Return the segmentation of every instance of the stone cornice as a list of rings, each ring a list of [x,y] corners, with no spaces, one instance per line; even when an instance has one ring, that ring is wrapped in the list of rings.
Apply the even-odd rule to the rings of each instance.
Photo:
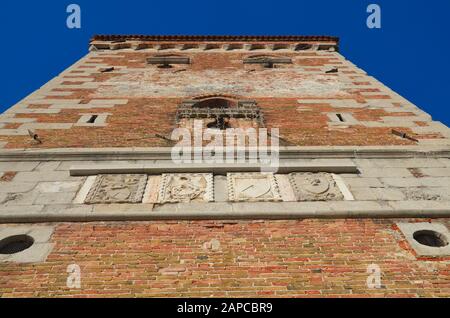
[[[286,49],[295,51],[310,50],[330,50],[338,51],[339,47],[339,38],[330,36],[213,36],[163,35],[95,35],[90,41],[90,50],[107,50],[130,49],[138,50],[147,49],[178,49],[182,50],[191,49],[209,50],[214,49],[222,49],[226,51],[239,49],[248,50],[262,49],[273,50]]]
[[[225,163],[219,164],[176,164],[168,160],[168,163],[130,164],[122,164],[116,165],[108,163],[104,164],[76,165],[70,168],[70,176],[86,176],[102,174],[145,174],[180,173],[203,173],[226,174],[232,172],[239,172],[243,171],[250,172],[258,172],[263,171],[264,166],[258,164],[240,163],[235,163],[229,164]],[[356,165],[349,160],[340,161],[334,160],[319,162],[294,163],[290,162],[280,162],[277,168],[277,173],[306,172],[354,173],[359,173]]]
[[[279,159],[309,159],[332,158],[450,158],[450,148],[437,146],[347,146],[313,146],[309,147],[279,147]],[[151,148],[67,148],[45,149],[0,149],[0,161],[22,161],[45,160],[156,160],[170,160],[172,147],[155,147]]]
[[[282,202],[234,203],[205,203],[201,204],[185,203],[173,204],[166,206],[155,206],[151,204],[136,204],[76,205],[61,209],[56,212],[49,206],[31,206],[5,207],[0,213],[0,222],[5,223],[87,222],[92,221],[141,221],[164,220],[240,220],[244,219],[257,220],[267,219],[274,220],[297,219],[305,219],[309,218],[322,219],[330,218],[334,219],[367,218],[373,219],[382,218],[444,218],[450,216],[450,201],[433,202],[427,201],[385,201],[381,202],[369,201],[342,201],[340,202]]]

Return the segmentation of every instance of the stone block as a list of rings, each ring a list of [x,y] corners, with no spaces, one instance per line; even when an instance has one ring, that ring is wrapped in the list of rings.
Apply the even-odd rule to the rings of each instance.
[[[420,182],[422,186],[431,187],[448,187],[450,184],[450,177],[426,177],[422,178],[419,178]]]
[[[403,188],[402,190],[405,195],[406,200],[412,200],[421,201],[425,200],[432,201],[450,200],[450,187],[431,187],[427,188],[421,187],[412,187],[408,188]]]
[[[387,177],[385,176],[394,177],[411,177],[411,173],[405,168],[395,167],[397,168],[371,168],[365,167],[361,169],[360,168],[361,173],[360,175],[361,177],[370,178]]]
[[[395,209],[393,210],[400,210],[405,211],[405,210],[413,211],[418,214],[416,215],[420,215],[424,212],[441,211],[446,211],[447,214],[450,209],[450,201],[438,201],[422,200],[420,201],[389,201],[389,205]]]
[[[18,215],[22,214],[39,213],[43,210],[44,206],[45,205],[29,205],[25,206],[11,205],[2,205],[0,211],[0,218],[5,215]]]
[[[41,213],[45,215],[65,215],[69,216],[74,215],[86,215],[92,212],[94,208],[94,206],[92,205],[80,204],[53,204],[49,205],[45,205]]]
[[[160,191],[161,176],[159,175],[151,175],[147,177],[149,178],[148,179],[142,202],[145,204],[151,204],[158,203],[159,189]]]
[[[54,227],[52,226],[31,226],[31,230],[28,233],[28,235],[32,236],[35,242],[38,243],[45,243],[49,242],[54,231]]]
[[[55,171],[60,164],[60,161],[50,161],[46,162],[42,162],[33,170],[36,171],[42,171],[40,172],[47,171]]]
[[[67,204],[71,203],[74,198],[76,194],[75,192],[61,192],[56,194],[54,193],[45,193],[39,194],[34,202],[34,203],[39,205],[60,204]]]
[[[375,189],[367,188],[363,188],[359,187],[357,188],[352,188],[352,193],[355,199],[355,200],[362,201],[373,201],[377,200],[377,196],[374,190]]]
[[[153,204],[145,204],[117,203],[113,203],[111,204],[97,204],[93,205],[92,215],[100,216],[111,215],[116,215],[118,220],[124,219],[124,215],[133,213],[140,214],[147,214],[152,212]]]
[[[60,163],[56,170],[59,171],[69,171],[72,166],[77,165],[86,165],[86,166],[90,165],[94,165],[99,163],[99,161],[87,160],[89,161],[64,161],[60,162]]]
[[[1,225],[0,228],[0,240],[1,240],[7,237],[21,235],[25,235],[29,233],[31,231],[32,227],[28,225],[11,226],[5,225]]]
[[[12,171],[16,172],[23,171],[31,171],[36,168],[39,164],[39,162],[25,161],[23,162],[0,162],[0,171]]]
[[[62,171],[35,171],[31,172],[18,172],[14,180],[14,181],[21,182],[35,182],[56,181],[68,181],[72,180],[68,172]]]
[[[12,117],[0,116],[0,123],[5,123],[3,124],[12,123],[31,123],[36,121],[36,119],[32,118],[16,118]]]
[[[41,193],[35,190],[33,190],[23,193],[9,193],[7,194],[5,200],[4,198],[3,204],[7,206],[13,205],[17,205],[26,206],[34,204],[34,203],[36,199],[40,194]]]
[[[0,129],[0,136],[24,136],[28,135],[28,133],[26,129]]]
[[[55,130],[64,129],[69,129],[73,127],[73,123],[27,123],[22,125],[21,125],[20,129],[22,129],[26,131],[29,129],[33,130],[42,129],[48,130],[57,129]]]
[[[446,168],[421,168],[421,172],[425,175],[433,177],[450,177],[450,167]],[[449,186],[450,188],[450,183]]]
[[[55,181],[57,182],[42,182],[37,184],[36,190],[42,193],[51,193],[70,192],[77,192],[80,186],[80,182],[61,182]]]
[[[399,167],[408,168],[415,168],[438,167],[443,167],[445,166],[440,159],[432,158],[406,158],[402,159],[377,159],[372,161],[375,165],[381,168],[395,168]]]
[[[417,187],[422,185],[422,183],[420,179],[411,177],[409,178],[393,178],[388,177],[384,178],[380,178],[381,182],[385,185],[392,187]]]
[[[333,178],[335,182],[337,187],[338,187],[344,198],[344,200],[351,201],[355,200],[353,195],[341,175],[337,174],[332,174],[332,178]]]
[[[23,193],[31,191],[37,184],[37,182],[18,182],[14,180],[15,181],[9,182],[0,182],[0,193]]]
[[[172,204],[168,204],[168,210],[176,211],[178,213],[193,213],[197,214],[200,218],[205,215],[219,211],[223,213],[228,213],[232,218],[232,206],[230,203],[222,202],[201,202],[197,201],[197,202],[184,203]],[[163,211],[155,208],[154,211]]]
[[[373,188],[369,190],[375,192],[376,198],[377,200],[386,201],[396,201],[403,200],[405,199],[405,195],[401,190],[392,188]]]
[[[93,186],[96,180],[96,176],[88,176],[82,186],[78,192],[73,202],[75,204],[82,204],[85,202],[86,198],[89,193],[90,190]]]
[[[345,178],[344,180],[347,185],[352,189],[357,188],[367,188],[380,187],[384,187],[378,178],[367,178],[361,177],[359,178]]]

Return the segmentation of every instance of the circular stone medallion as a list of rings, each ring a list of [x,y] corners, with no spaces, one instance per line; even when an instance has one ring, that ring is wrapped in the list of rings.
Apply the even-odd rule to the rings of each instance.
[[[317,175],[307,175],[307,176],[300,178],[297,179],[298,183],[301,188],[302,189],[308,192],[315,194],[322,194],[326,192],[330,189],[330,186],[329,181],[325,177]]]

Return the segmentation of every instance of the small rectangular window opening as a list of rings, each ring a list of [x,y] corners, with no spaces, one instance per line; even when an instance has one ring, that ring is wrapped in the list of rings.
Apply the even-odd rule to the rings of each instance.
[[[182,57],[151,57],[147,59],[147,63],[157,65],[158,68],[170,68],[174,67],[171,65],[176,64],[190,64],[190,58]]]
[[[345,122],[345,120],[341,114],[336,114],[336,116],[339,120],[341,122]]]
[[[87,122],[87,123],[91,124],[95,123],[95,122],[98,117],[98,115],[92,115]]]

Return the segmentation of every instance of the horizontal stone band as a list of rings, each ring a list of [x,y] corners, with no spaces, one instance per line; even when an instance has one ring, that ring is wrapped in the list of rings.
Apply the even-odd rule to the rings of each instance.
[[[72,166],[70,169],[70,176],[87,176],[101,174],[137,174],[144,173],[149,174],[172,173],[204,173],[225,174],[231,172],[261,172],[264,166],[257,164],[187,164],[179,165],[170,162],[168,163],[146,164],[115,165],[107,164],[86,165]],[[279,173],[304,172],[318,172],[341,173],[359,173],[356,165],[350,162],[339,164],[331,164],[304,163],[300,164],[296,163],[283,163],[281,162],[277,171]]]

